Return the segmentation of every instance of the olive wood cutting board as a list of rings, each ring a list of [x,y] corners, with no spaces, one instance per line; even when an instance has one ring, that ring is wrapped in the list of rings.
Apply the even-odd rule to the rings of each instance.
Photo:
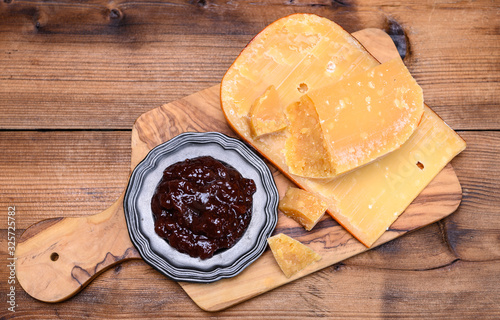
[[[36,299],[48,302],[57,302],[67,299],[81,290],[103,271],[118,263],[130,259],[141,259],[130,240],[123,210],[123,194],[111,207],[96,215],[74,218],[58,218],[41,221],[27,229],[21,237],[16,250],[18,280],[26,292]],[[284,233],[308,245],[322,255],[322,259],[290,278],[286,278],[280,270],[269,249],[255,262],[235,277],[206,284],[181,282],[181,286],[196,304],[204,310],[215,311],[223,309],[319,270],[369,249],[355,239],[327,214],[312,231],[308,232],[280,212],[275,233]],[[235,133],[229,127],[220,108],[219,86],[215,86],[152,110],[138,118],[133,127],[131,166],[132,171],[151,149],[181,133],[191,131],[197,132],[216,131],[235,137]],[[391,227],[381,237],[372,248],[409,232],[437,221],[454,212],[460,203],[462,194],[461,187],[452,166],[448,164],[412,203]],[[379,29],[365,29],[352,34],[382,63],[399,55],[389,35]],[[281,197],[292,182],[270,165]]]

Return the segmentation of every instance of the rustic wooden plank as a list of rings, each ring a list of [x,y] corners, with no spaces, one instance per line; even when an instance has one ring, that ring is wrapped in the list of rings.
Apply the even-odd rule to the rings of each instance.
[[[276,0],[269,6],[238,1],[225,4],[214,1],[178,1],[167,10],[154,3],[144,5],[137,2],[128,5],[138,7],[130,13],[127,6],[121,12],[136,20],[113,25],[104,18],[113,16],[107,4],[95,9],[92,5],[98,1],[63,6],[14,0],[0,3],[0,117],[3,128],[130,128],[136,116],[149,109],[215,84],[245,43],[269,22],[289,12],[312,12],[339,19],[350,32],[369,26],[380,28],[390,18],[400,23],[410,39],[408,60],[410,68],[425,89],[427,102],[455,129],[498,129],[498,35],[498,3],[485,1],[451,3],[376,1],[344,1],[349,5],[344,7],[329,1],[290,1],[288,6]],[[52,305],[34,301],[17,286],[18,317],[27,319],[80,318],[169,317],[176,318],[215,317],[224,319],[236,316],[247,319],[262,318],[311,318],[317,316],[371,318],[421,318],[426,316],[445,318],[499,318],[498,301],[499,265],[491,259],[498,259],[498,150],[491,151],[492,146],[498,146],[498,134],[494,132],[460,132],[468,142],[468,149],[453,162],[464,189],[463,207],[442,224],[430,226],[331,268],[220,313],[210,314],[200,311],[175,283],[167,280],[142,262],[129,262],[105,273],[79,295],[65,303]],[[75,154],[59,140],[55,145],[62,147],[70,160],[80,159],[79,168],[61,160],[50,142],[29,142],[32,149],[52,155],[39,161],[22,146],[28,139],[37,139],[38,132],[29,132],[26,140],[5,142],[6,132],[0,134],[2,170],[0,193],[10,192],[10,198],[23,205],[18,224],[25,227],[39,220],[39,211],[44,217],[85,215],[98,212],[110,205],[121,192],[121,181],[108,173],[127,174],[109,164],[94,173],[93,163]],[[114,139],[97,139],[86,142],[90,148],[98,141],[107,141],[106,147],[97,147],[96,155],[110,157],[110,151],[129,147],[130,136],[124,137],[120,131]],[[168,62],[158,66],[139,61],[149,45],[156,53],[167,52],[157,60]],[[79,73],[84,75],[71,91],[51,78],[43,81],[43,76],[58,77],[69,82],[77,82]],[[386,270],[384,281],[388,290],[372,289],[372,283],[380,283],[379,272],[371,273],[372,268]],[[149,79],[144,67],[149,67],[160,82],[134,83],[132,78]],[[22,163],[7,167],[5,159],[14,164],[15,157],[43,170],[22,170]],[[0,259],[5,262],[5,222],[1,222]],[[157,28],[135,16],[141,10],[154,18]],[[461,258],[444,272],[438,273],[427,268],[439,270],[456,255]],[[48,199],[43,199],[44,180],[53,183]],[[212,62],[188,60],[191,56],[217,58],[212,69]],[[434,242],[447,236],[455,251],[446,251],[444,239],[435,247]],[[128,166],[128,151],[123,153],[115,164]],[[70,138],[74,132],[65,136],[79,151],[86,148]],[[186,79],[181,83],[165,80],[164,75]],[[419,249],[428,250],[438,256],[419,256]],[[31,204],[29,187],[34,189],[36,205]],[[0,317],[10,318],[14,315],[1,308]],[[68,177],[55,178],[54,174],[68,170]],[[7,76],[26,75],[26,79],[8,80]],[[0,280],[6,278],[7,268],[0,268]],[[194,23],[183,22],[196,11]],[[86,59],[87,54],[98,54],[100,59]],[[123,60],[126,65],[112,66],[113,61]],[[369,25],[374,9],[379,16]],[[59,17],[60,24],[53,24],[52,15]],[[29,185],[25,183],[26,175],[33,177]],[[418,286],[413,294],[408,294],[414,284]],[[66,64],[56,59],[67,56]],[[57,53],[50,53],[60,46],[64,48]],[[7,205],[0,196],[1,209]],[[16,74],[4,73],[7,67]],[[77,181],[70,182],[68,178],[77,176]],[[80,116],[74,112],[86,108]],[[51,7],[47,12],[36,8]],[[467,155],[477,145],[474,155]],[[186,41],[187,49],[178,41]],[[133,55],[142,46],[141,54]],[[332,279],[331,274],[343,276]]]
[[[68,131],[54,132],[22,131],[0,132],[0,180],[0,209],[14,204],[21,217],[17,224],[17,228],[24,229],[40,220],[57,217],[69,217],[90,215],[103,211],[116,201],[125,188],[128,179],[130,156],[130,132]]]
[[[444,230],[451,249],[461,259],[469,261],[479,261],[500,259],[500,173],[498,166],[500,150],[500,132],[462,132],[462,136],[468,143],[467,149],[455,159],[457,174],[462,185],[463,195],[462,203],[457,212],[444,221]]]
[[[131,128],[134,120],[145,111],[214,85],[220,81],[225,71],[250,39],[269,23],[283,16],[296,12],[313,12],[334,20],[351,32],[365,28],[374,27],[393,31],[395,39],[409,39],[406,63],[424,89],[426,102],[455,129],[500,129],[500,120],[497,114],[500,65],[498,4],[487,0],[471,3],[424,3],[416,0],[403,2],[397,1],[287,1],[270,0],[265,2],[243,1],[234,2],[214,1],[127,2],[123,1],[109,3],[97,0],[85,3],[19,0],[0,2],[0,110],[1,128]]]
[[[25,319],[80,318],[86,316],[97,319],[138,318],[143,311],[147,317],[200,318],[211,316],[223,319],[236,316],[246,319],[265,317],[306,319],[319,315],[333,317],[381,318],[384,311],[398,318],[419,318],[428,310],[431,317],[476,318],[496,318],[500,310],[496,302],[500,297],[499,284],[498,245],[498,223],[499,219],[498,178],[500,165],[496,150],[500,136],[499,132],[461,132],[469,147],[452,162],[462,184],[464,195],[462,207],[444,222],[445,227],[435,224],[398,239],[283,287],[222,312],[212,314],[201,311],[187,296],[180,287],[140,261],[127,262],[105,272],[79,294],[65,302],[57,304],[41,303],[28,296],[20,287],[16,286],[16,296],[19,307],[15,315]],[[1,210],[12,204],[18,206],[18,239],[23,228],[40,219],[40,211],[46,217],[87,215],[95,204],[97,213],[115,200],[109,190],[109,186],[116,186],[118,197],[122,179],[126,181],[130,138],[126,132],[4,132],[0,133],[2,176],[11,177],[0,182],[0,194],[11,193],[13,202],[6,203],[1,196]],[[47,181],[58,171],[68,170],[68,165],[77,179],[50,180],[55,186],[54,193],[38,206],[31,206],[27,188],[40,192]],[[91,192],[103,195],[103,199],[89,197],[82,202],[71,194],[84,183]],[[454,251],[450,251],[445,235],[446,223],[459,219],[455,229]],[[0,260],[6,261],[6,221],[0,223]],[[16,159],[25,159],[24,164],[32,167],[30,172],[23,170],[21,164],[15,166]],[[478,228],[471,238],[461,236],[460,229],[469,231]],[[95,158],[108,165],[94,172]],[[7,268],[0,268],[0,279],[7,279]],[[5,308],[0,308],[0,316],[12,316]],[[79,169],[71,169],[67,160],[78,163]],[[93,150],[91,158],[82,154],[83,149]],[[63,199],[66,210],[56,213]],[[26,175],[32,176],[30,185],[26,185]],[[71,152],[70,143],[77,152]],[[482,187],[482,181],[491,187]],[[95,183],[98,177],[103,184]],[[446,231],[449,238],[454,234]]]
[[[496,319],[500,314],[500,308],[497,302],[500,295],[498,270],[500,266],[499,261],[474,262],[456,261],[446,265],[428,270],[399,270],[391,268],[389,259],[385,268],[355,265],[347,263],[326,269],[301,280],[289,284],[222,312],[208,313],[201,310],[188,298],[176,283],[168,280],[141,261],[126,262],[100,276],[88,287],[78,295],[63,303],[47,304],[32,299],[20,289],[16,293],[17,308],[15,316],[26,319],[79,319],[88,317],[94,319],[166,319],[216,318],[221,319],[310,319],[322,316],[331,319],[361,318],[366,319],[380,319],[383,315],[400,319],[436,318],[451,319]],[[2,309],[0,313],[8,319],[14,315]]]

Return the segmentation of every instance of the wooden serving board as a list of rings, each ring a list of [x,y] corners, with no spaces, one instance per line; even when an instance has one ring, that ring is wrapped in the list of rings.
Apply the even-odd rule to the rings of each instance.
[[[42,221],[32,226],[21,236],[16,249],[18,280],[28,294],[41,301],[54,302],[65,300],[78,292],[103,271],[126,259],[141,259],[129,237],[123,211],[123,195],[110,208],[96,215],[78,218],[58,218]],[[179,283],[198,306],[207,311],[221,310],[326,267],[369,249],[355,239],[329,216],[325,216],[312,231],[308,232],[292,220],[279,213],[279,218],[275,233],[284,233],[307,244],[322,255],[322,259],[289,279],[285,278],[274,259],[269,249],[255,262],[236,277],[207,284]],[[183,132],[192,131],[201,132],[216,131],[235,136],[229,127],[220,108],[219,86],[215,86],[150,111],[137,119],[132,131],[132,146],[131,169],[135,167],[152,148]],[[444,218],[456,210],[461,200],[461,187],[452,167],[449,163],[414,201],[382,237],[375,243],[374,247],[414,230]],[[366,29],[353,34],[381,63],[399,55],[389,36],[379,29]],[[292,183],[271,165],[281,197]]]

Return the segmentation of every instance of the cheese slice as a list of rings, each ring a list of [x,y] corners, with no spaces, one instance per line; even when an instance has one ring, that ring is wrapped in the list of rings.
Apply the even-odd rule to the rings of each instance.
[[[450,160],[465,148],[465,142],[436,115],[428,107],[424,107],[424,114],[419,125],[410,138],[398,149],[362,167],[326,181],[314,178],[306,178],[291,174],[285,158],[286,130],[254,139],[249,128],[248,113],[252,103],[271,85],[275,85],[281,105],[287,106],[300,100],[302,95],[376,67],[379,63],[353,38],[339,26],[330,20],[309,14],[294,14],[274,22],[257,35],[242,52],[224,76],[221,86],[221,107],[230,126],[245,140],[252,145],[297,185],[319,196],[329,204],[329,214],[333,217],[366,246],[371,246]]]
[[[423,114],[423,91],[408,71],[401,59],[394,59],[371,69],[309,93],[308,95],[317,111],[325,142],[329,152],[322,157],[329,157],[337,175],[338,175],[368,163],[398,148],[409,138],[416,128]]]
[[[277,92],[274,86],[271,85],[264,93],[264,94],[254,101],[249,112],[250,122],[250,129],[253,137],[257,138],[263,135],[275,132],[284,129],[288,124],[283,110],[279,100]]]
[[[321,259],[321,256],[313,250],[300,242],[284,234],[280,233],[267,239],[272,252],[279,266],[287,278],[292,276],[309,265]]]

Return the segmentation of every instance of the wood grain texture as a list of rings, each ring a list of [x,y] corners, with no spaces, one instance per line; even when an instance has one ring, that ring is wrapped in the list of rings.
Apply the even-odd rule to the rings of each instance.
[[[468,141],[475,141],[463,156],[459,156],[455,162],[460,168],[458,174],[462,176],[460,180],[464,186],[463,190],[465,199],[457,213],[445,221],[443,226],[452,251],[463,260],[471,261],[500,260],[500,212],[500,174],[498,170],[492,170],[500,155],[500,132],[465,132],[461,135]],[[477,212],[474,217],[460,212]],[[469,173],[474,172],[474,174],[464,174]]]
[[[122,261],[139,257],[129,238],[123,212],[123,194],[111,207],[100,213],[88,217],[68,218],[57,218],[50,221],[43,221],[28,228],[18,241],[16,252],[18,281],[26,292],[36,299],[47,302],[57,302],[65,300],[78,292],[103,271]],[[302,227],[281,215],[275,233],[283,232],[309,245],[322,256],[321,261],[287,279],[276,264],[272,254],[268,251],[237,277],[206,285],[182,283],[182,287],[201,308],[208,311],[217,311],[241,302],[367,250],[365,246],[354,239],[349,233],[330,218],[323,219],[312,232],[305,232]],[[231,135],[220,107],[219,87],[215,86],[145,113],[136,121],[132,133],[132,168],[145,157],[148,151],[157,145],[187,131],[221,131]],[[373,246],[379,245],[411,231],[444,218],[457,208],[461,199],[461,188],[453,170],[449,164],[419,196],[399,219]],[[352,34],[357,35],[368,50],[373,49],[379,60],[383,61],[397,55],[397,51],[388,35],[378,29],[367,29]],[[276,171],[275,178],[279,190],[282,195],[292,183]]]
[[[500,191],[497,181],[500,174],[499,143],[485,151],[489,141],[499,141],[500,135],[496,132],[460,132],[470,146],[452,162],[464,190],[462,204],[457,211],[443,221],[416,231],[371,250],[221,312],[207,313],[194,304],[177,284],[169,280],[140,260],[122,263],[103,273],[77,295],[62,303],[48,304],[37,301],[26,294],[20,286],[16,286],[16,300],[19,306],[15,314],[8,312],[6,308],[0,309],[0,317],[21,319],[80,319],[86,317],[97,319],[149,318],[154,319],[177,318],[181,319],[208,318],[228,319],[236,317],[244,319],[274,318],[279,319],[311,319],[321,315],[333,319],[358,318],[375,319],[390,317],[419,319],[424,314],[430,318],[469,319],[473,317],[484,319],[496,319],[500,313],[500,306],[496,303],[500,296],[499,255],[494,253],[500,245],[499,206],[498,195]],[[9,192],[13,195],[8,202],[1,196],[1,207],[16,204],[19,226],[16,232],[18,240],[23,230],[24,221],[38,221],[38,211],[30,208],[30,199],[22,194],[16,194],[16,190],[22,190],[25,179],[24,172],[5,166],[3,171],[11,177],[10,183],[3,181],[0,185],[0,193]],[[88,146],[98,154],[120,153],[123,145],[130,142],[129,136],[105,132],[94,137]],[[45,180],[50,178],[52,170],[64,169],[67,164],[64,159],[53,154],[54,162],[31,163],[34,169],[43,168],[32,182],[33,191],[42,197]],[[113,170],[102,170],[99,184],[89,184],[89,190],[111,199],[115,195],[106,185],[118,184]],[[80,208],[81,215],[90,214],[77,200],[66,195],[64,190],[78,187],[80,181],[67,179],[54,193],[60,194],[59,198],[67,197],[67,206]],[[53,150],[51,139],[38,139],[40,135],[60,136],[62,133],[12,132],[9,136],[39,141],[39,149]],[[95,164],[91,156],[80,155],[80,179],[90,179],[94,176]],[[0,259],[6,260],[6,222],[2,222],[0,234]],[[51,208],[59,208],[61,204],[56,196],[48,198],[44,205],[47,217]],[[18,144],[4,145],[2,159],[19,148]],[[454,220],[461,222],[454,225],[454,232],[448,232],[446,225]],[[7,279],[9,270],[0,267],[0,279]],[[385,286],[375,286],[371,283],[384,281]],[[3,293],[7,285],[5,281],[0,288]],[[493,188],[481,188],[483,182]],[[24,156],[29,159],[30,155],[28,148]],[[110,205],[103,202],[101,210]],[[451,250],[450,244],[461,250]],[[475,254],[473,260],[466,252]],[[476,232],[477,223],[482,225]]]
[[[17,221],[16,228],[25,229],[41,220],[57,217],[73,217],[96,214],[111,206],[121,194],[128,179],[131,149],[129,131],[100,132],[60,131],[47,132],[39,131],[2,131],[0,135],[0,184],[2,188],[0,202],[3,207],[15,204],[18,211],[26,213],[36,213],[35,215],[25,214]]]
[[[46,220],[32,226],[24,232],[17,242],[15,255],[16,263],[16,275],[19,283],[28,294],[37,299],[46,302],[58,302],[66,299],[77,293],[101,273],[112,266],[125,260],[141,258],[130,240],[123,210],[123,194],[112,206],[98,214],[86,217],[71,217]]]
[[[130,129],[136,117],[150,109],[217,84],[242,47],[267,24],[289,13],[300,12],[317,13],[339,22],[351,32],[369,27],[384,29],[403,45],[407,56],[405,61],[424,89],[426,102],[455,129],[469,130],[459,132],[469,147],[452,162],[463,188],[462,204],[456,212],[446,219],[221,312],[209,313],[200,310],[177,284],[167,279],[140,260],[125,262],[101,274],[86,289],[67,301],[55,304],[42,303],[30,297],[16,284],[16,313],[9,312],[5,303],[0,309],[1,319],[138,319],[142,318],[159,319],[310,319],[321,317],[332,319],[432,318],[451,319],[500,319],[500,270],[498,250],[500,246],[500,202],[499,113],[499,4],[494,1],[343,1],[205,1],[135,2],[94,0],[83,3],[13,0],[0,2],[0,210],[0,261],[7,258],[6,206],[16,205],[17,240],[26,227],[40,220],[59,216],[71,217],[95,214],[110,206],[121,195],[130,164]],[[7,293],[8,268],[0,267],[0,293]],[[41,128],[57,128],[61,131],[36,131]],[[72,131],[79,128],[105,131]]]
[[[129,129],[139,115],[166,102],[171,102],[220,82],[224,73],[250,39],[269,23],[290,13],[307,12],[319,14],[337,22],[350,32],[372,27],[393,32],[393,37],[405,44],[406,63],[424,89],[426,102],[455,129],[498,129],[500,125],[497,115],[500,62],[499,7],[496,1],[453,2],[391,1],[374,0],[368,1],[315,1],[303,0],[285,1],[271,0],[259,2],[245,0],[233,2],[214,0],[199,1],[173,0],[168,2],[124,1],[107,2],[96,0],[84,3],[65,1],[32,1],[15,0],[0,2],[0,116],[10,121],[1,121],[0,128],[116,128]]]

